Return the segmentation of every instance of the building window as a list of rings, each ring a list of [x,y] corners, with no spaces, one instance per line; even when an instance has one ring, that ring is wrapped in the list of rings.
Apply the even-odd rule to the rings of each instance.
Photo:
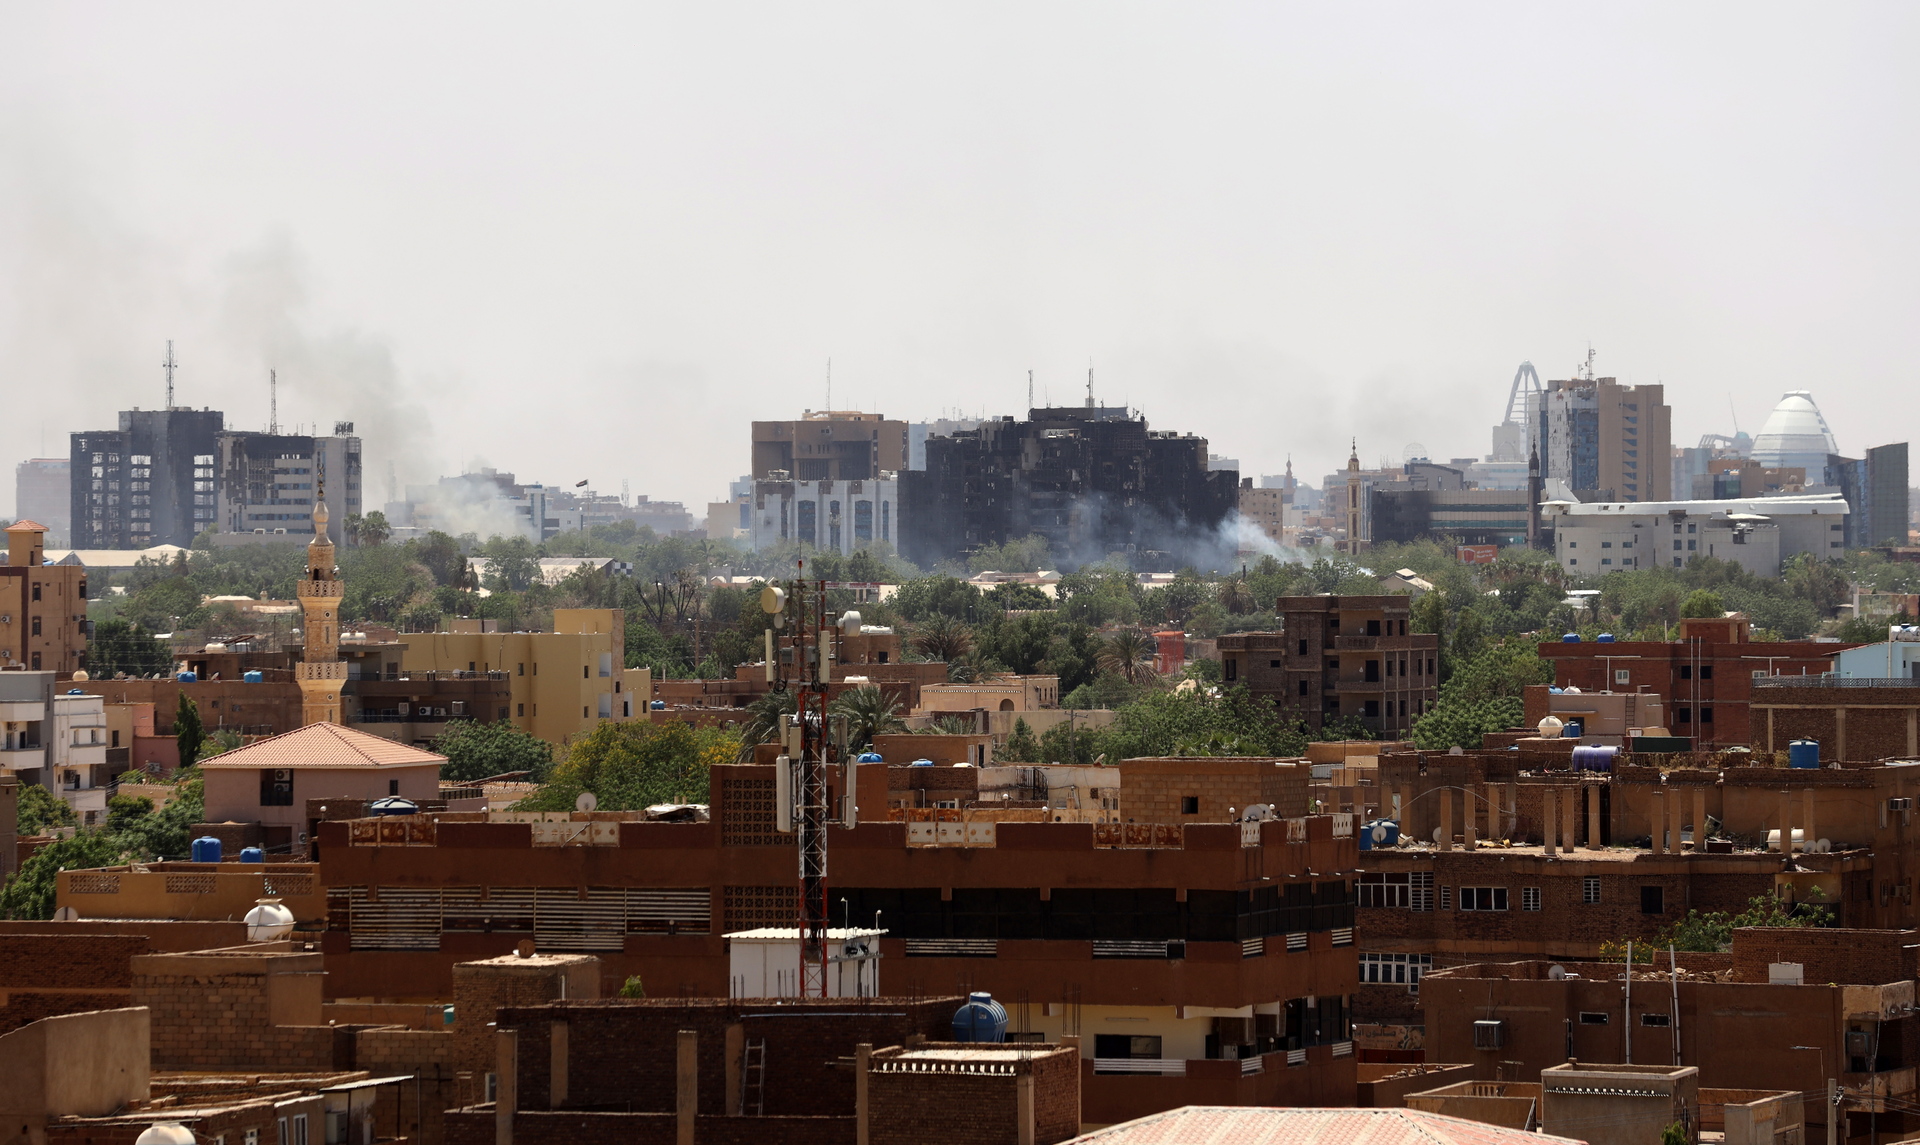
[[[1199,811],[1199,799],[1195,796],[1183,796],[1181,800],[1181,815],[1197,815]]]
[[[1230,682],[1237,679],[1237,658],[1225,658],[1223,665],[1223,680]]]
[[[1628,684],[1630,681],[1630,669],[1614,669],[1614,682],[1617,684]]]
[[[1461,887],[1459,899],[1461,911],[1508,911],[1508,889],[1504,887]]]
[[[1095,1059],[1142,1059],[1155,1060],[1160,1058],[1162,1053],[1162,1038],[1158,1036],[1147,1036],[1120,1034],[1095,1034]]]
[[[1657,915],[1664,913],[1664,889],[1659,886],[1642,886],[1640,889],[1641,913]]]
[[[1713,708],[1709,706],[1702,706],[1699,710],[1699,716],[1701,724],[1709,724],[1713,723]]]
[[[1657,1013],[1644,1013],[1641,1018],[1641,1025],[1648,1027],[1670,1027],[1670,1015]]]
[[[1699,676],[1703,680],[1709,680],[1713,678],[1713,665],[1701,665]]]
[[[526,707],[525,703],[517,703],[517,717],[524,718],[526,714]]]
[[[1582,882],[1582,903],[1587,904],[1596,904],[1601,902],[1601,881],[1599,877],[1593,876],[1585,876]]]
[[[1439,910],[1443,912],[1452,910],[1452,887],[1443,885],[1439,889]]]
[[[1678,716],[1678,724],[1690,724],[1692,715],[1691,709],[1686,707],[1676,708]]]
[[[1428,954],[1381,953],[1377,954],[1362,953],[1360,957],[1360,983],[1368,984],[1406,985],[1410,994],[1417,994],[1420,977],[1432,968],[1432,956]]]
[[[1522,892],[1523,911],[1532,912],[1537,912],[1541,910],[1541,890],[1537,887],[1525,887]]]
[[[1298,649],[1297,654],[1303,656],[1308,655],[1308,641],[1304,638],[1300,638],[1297,645]]]
[[[1308,681],[1303,678],[1298,683],[1298,695],[1305,698],[1308,694]]]
[[[1691,665],[1682,665],[1680,668],[1680,679],[1685,680],[1689,680],[1693,678]]]
[[[1412,901],[1412,881],[1414,876],[1408,873],[1362,872],[1357,887],[1357,906],[1365,908],[1408,908]]]
[[[1608,1025],[1609,1016],[1606,1012],[1579,1012],[1580,1025]]]

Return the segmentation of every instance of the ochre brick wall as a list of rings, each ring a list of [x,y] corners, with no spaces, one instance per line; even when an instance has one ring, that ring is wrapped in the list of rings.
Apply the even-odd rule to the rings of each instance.
[[[945,1072],[936,1068],[923,1071],[875,1071],[869,1074],[870,1142],[874,1145],[914,1145],[935,1140],[945,1145],[1015,1145],[1019,1140],[1017,1086],[1020,1078],[1015,1074]],[[1052,1052],[1033,1058],[1021,1068],[1033,1076],[1035,1145],[1052,1145],[1078,1135],[1080,1108],[1080,1062],[1077,1054]]]
[[[765,1041],[764,1111],[770,1115],[843,1116],[855,1108],[852,1071],[840,1064],[862,1042],[879,1047],[903,1044],[910,1036],[945,1037],[960,997],[927,999],[832,999],[823,1004],[757,1000],[663,999],[572,1002],[500,1010],[498,1023],[517,1030],[521,1108],[544,1107],[550,1102],[551,1023],[564,1020],[568,1026],[568,1105],[588,1107],[616,1104],[633,1110],[663,1112],[674,1109],[678,1030],[691,1029],[698,1035],[699,1101],[705,1111],[726,1108],[727,1027],[738,1023],[744,1043]]]
[[[6,998],[5,1004],[0,1006],[0,1035],[9,1032],[34,1021],[54,1016],[129,1006],[129,994],[125,992],[53,992],[7,991],[0,994]]]
[[[0,990],[20,988],[79,988],[97,990],[127,990],[132,983],[131,957],[149,952],[150,946],[146,938],[138,935],[74,935],[9,933],[0,936]]]
[[[442,1141],[444,1133],[443,1111],[484,1100],[484,1071],[454,1069],[452,1062],[454,1035],[451,1030],[418,1030],[393,1027],[359,1030],[355,1043],[354,1067],[376,1077],[410,1075],[417,1079],[418,1100],[411,1085],[398,1105],[399,1135],[430,1143]]]
[[[1733,968],[1736,982],[1767,982],[1769,963],[1782,962],[1801,963],[1804,967],[1804,981],[1810,984],[1869,985],[1890,983],[1915,977],[1915,944],[1920,942],[1920,931],[1854,930],[1819,928],[1747,928],[1734,931]]]
[[[1231,821],[1248,806],[1258,803],[1270,804],[1278,817],[1289,818],[1306,815],[1309,768],[1302,762],[1265,758],[1128,759],[1120,765],[1120,802],[1122,818],[1139,823],[1219,823]],[[1186,799],[1198,799],[1194,814],[1182,810]]]
[[[677,1115],[663,1112],[629,1113],[528,1110],[524,1104],[514,1119],[514,1145],[672,1145],[677,1139]],[[702,1114],[696,1118],[695,1141],[702,1145],[847,1145],[856,1138],[854,1117],[728,1116]],[[446,1145],[495,1145],[495,1117],[491,1105],[448,1112]]]
[[[266,974],[205,975],[138,975],[133,980],[131,1005],[150,1007],[152,1028],[152,1067],[167,1070],[259,1069],[268,1065],[281,1070],[328,1069],[344,1063],[351,1053],[351,1027],[304,1026],[276,1026],[271,1023]]]
[[[450,1067],[455,1070],[482,1073],[493,1070],[496,1057],[492,1027],[501,1008],[538,1005],[570,995],[577,998],[597,996],[597,985],[590,991],[581,987],[589,979],[598,984],[599,959],[539,956],[519,964],[506,959],[457,964],[453,969],[453,996],[455,1019]]]

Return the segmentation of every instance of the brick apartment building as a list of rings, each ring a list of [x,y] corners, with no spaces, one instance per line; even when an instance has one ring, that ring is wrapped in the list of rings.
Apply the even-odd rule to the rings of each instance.
[[[832,832],[829,904],[854,924],[885,929],[882,992],[916,994],[988,989],[1015,1013],[1015,1032],[1052,1039],[1076,1033],[1090,1039],[1095,1065],[1084,1090],[1088,1120],[1111,1121],[1196,1100],[1304,1104],[1350,1101],[1353,1081],[1346,1009],[1356,981],[1351,943],[1353,846],[1347,817],[1317,816],[1257,823],[1119,824],[984,821],[909,844],[910,822],[868,822]],[[321,868],[332,906],[325,940],[330,990],[344,996],[440,996],[454,964],[504,953],[530,937],[540,949],[590,952],[602,957],[609,984],[640,974],[654,996],[712,997],[728,993],[725,933],[791,922],[797,913],[793,837],[774,831],[770,768],[742,765],[714,768],[710,823],[633,822],[617,813],[584,817],[592,825],[426,820],[392,846],[358,823],[321,824]],[[885,807],[886,768],[861,770],[861,807]]]
[[[1912,1134],[1916,1065],[1920,1063],[1920,1024],[1912,1017],[1917,935],[1912,930],[1758,929],[1736,930],[1730,954],[1680,954],[1677,974],[1662,957],[1624,980],[1623,964],[1565,960],[1489,963],[1436,971],[1421,984],[1429,1059],[1472,1064],[1478,1079],[1526,1078],[1565,1061],[1614,1062],[1629,1059],[1636,1065],[1698,1067],[1701,1087],[1822,1093],[1832,1077],[1846,1090],[1841,1140],[1904,1139]],[[1826,1102],[1807,1100],[1807,1121],[1825,1127]]]
[[[1920,758],[1920,682],[1905,683],[1892,679],[1856,679],[1809,676],[1755,680],[1750,701],[1756,750],[1783,751],[1795,739],[1811,739],[1820,744],[1822,759],[1846,762]]]
[[[1245,685],[1254,696],[1269,699],[1284,712],[1302,719],[1314,731],[1345,716],[1358,717],[1370,732],[1381,738],[1399,738],[1437,699],[1438,636],[1408,632],[1410,596],[1282,597],[1275,604],[1281,620],[1280,632],[1236,633],[1218,638],[1224,683]]]
[[[1813,641],[1752,641],[1749,620],[1738,616],[1681,619],[1675,641],[1555,642],[1539,644],[1539,655],[1554,666],[1557,686],[1576,685],[1584,691],[1651,691],[1665,698],[1671,733],[1694,738],[1697,748],[1745,745],[1764,738],[1765,728],[1753,724],[1748,713],[1755,681],[1769,677],[1823,674],[1831,670],[1833,654],[1856,645]]]

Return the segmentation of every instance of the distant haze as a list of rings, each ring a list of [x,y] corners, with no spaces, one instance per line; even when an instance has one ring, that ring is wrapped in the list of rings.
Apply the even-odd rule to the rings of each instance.
[[[834,404],[908,419],[1024,409],[1030,368],[1041,398],[1080,401],[1090,361],[1101,402],[1139,407],[1156,427],[1203,434],[1249,476],[1294,468],[1312,482],[1343,462],[1352,436],[1369,466],[1418,440],[1436,458],[1484,454],[1518,361],[1563,378],[1593,343],[1598,374],[1669,386],[1676,444],[1759,425],[1784,389],[1812,390],[1846,453],[1911,436],[1915,427],[1920,8],[1909,5],[476,5],[60,5],[5,1],[0,17],[0,507],[10,507],[17,460],[66,453],[67,432],[110,425],[118,408],[161,405],[164,340],[176,340],[179,403],[220,407],[239,428],[265,426],[268,368],[280,369],[282,425],[353,420],[368,441],[367,504],[386,500],[389,463],[403,485],[484,462],[528,479],[705,503],[748,467],[748,422],[824,406],[831,357]]]

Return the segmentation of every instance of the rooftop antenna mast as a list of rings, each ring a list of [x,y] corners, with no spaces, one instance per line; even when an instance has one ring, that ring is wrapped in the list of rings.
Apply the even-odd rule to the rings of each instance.
[[[174,358],[172,340],[167,340],[167,354],[163,366],[166,388],[166,410],[172,410],[174,403],[174,371],[177,364]]]
[[[1028,372],[1028,393],[1027,404],[1030,412],[1033,407],[1034,389],[1034,371],[1030,369]]]
[[[1578,376],[1583,380],[1592,380],[1594,376],[1593,369],[1593,363],[1597,354],[1590,342],[1584,363],[1577,367]]]
[[[1088,370],[1086,407],[1089,409],[1095,408],[1093,368],[1091,361]]]
[[[270,420],[268,433],[277,435],[279,431],[277,417],[277,370],[270,370]]]
[[[829,414],[832,410],[831,387],[831,359],[827,359],[826,382],[826,407]]]

